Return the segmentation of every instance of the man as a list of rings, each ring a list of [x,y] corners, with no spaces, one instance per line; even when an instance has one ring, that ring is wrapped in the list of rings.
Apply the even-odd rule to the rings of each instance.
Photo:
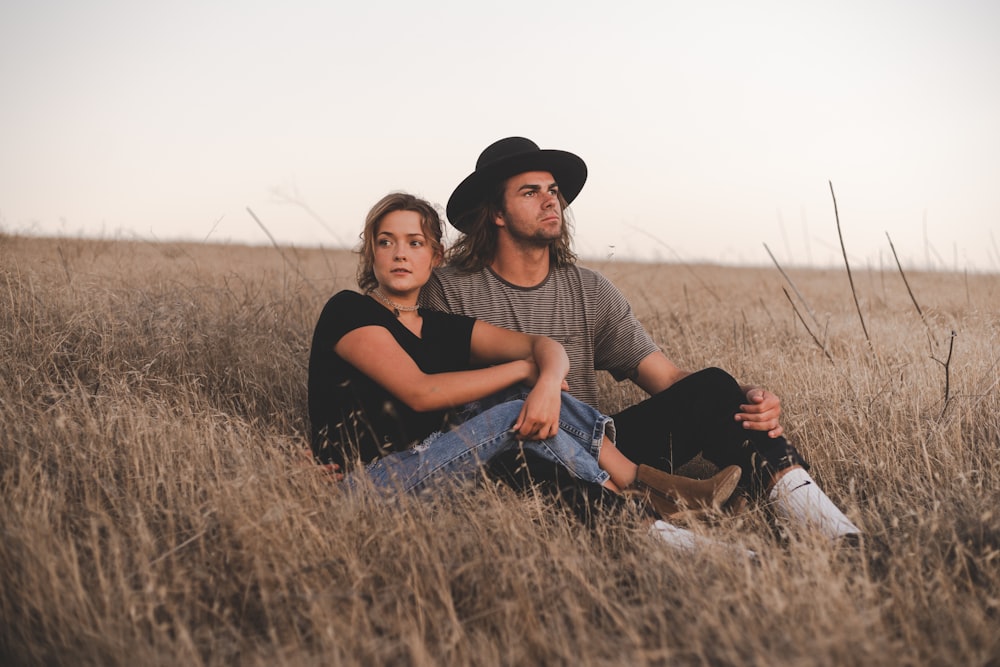
[[[617,380],[629,379],[651,396],[614,416],[619,450],[634,461],[670,471],[700,454],[720,467],[739,465],[746,490],[773,500],[778,514],[793,522],[817,528],[833,540],[848,536],[855,540],[860,532],[818,487],[801,455],[782,435],[780,399],[760,387],[740,386],[727,372],[714,368],[691,373],[671,363],[637,320],[626,298],[600,273],[576,266],[564,210],[581,191],[588,175],[584,161],[570,152],[541,149],[529,139],[510,136],[487,147],[478,158],[475,171],[460,183],[447,202],[447,219],[463,234],[449,252],[448,265],[438,270],[424,288],[420,300],[430,307],[473,316],[501,326],[553,338],[565,346],[572,366],[567,379],[571,395],[594,406],[599,404],[595,369],[610,371]]]

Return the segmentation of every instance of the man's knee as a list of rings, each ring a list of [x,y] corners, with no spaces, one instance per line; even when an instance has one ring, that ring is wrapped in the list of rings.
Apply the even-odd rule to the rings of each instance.
[[[665,401],[669,404],[687,405],[694,409],[702,410],[730,412],[734,414],[745,400],[745,396],[739,384],[728,372],[716,367],[711,367],[693,373],[656,395],[654,403]]]
[[[720,368],[710,367],[695,372],[680,381],[689,384],[707,393],[724,395],[736,393],[742,396],[742,392],[739,384],[732,375]]]

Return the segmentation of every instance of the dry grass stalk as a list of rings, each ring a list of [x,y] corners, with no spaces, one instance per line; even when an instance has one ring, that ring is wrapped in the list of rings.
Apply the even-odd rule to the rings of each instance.
[[[819,323],[812,309],[809,305],[807,301],[789,276],[782,267],[765,242],[764,247],[775,266],[802,303],[814,324],[818,329]],[[809,330],[808,326],[805,327]]]
[[[823,344],[811,330],[799,311],[791,297],[783,287],[782,290],[799,320],[803,325],[813,340],[824,353],[826,357],[831,363],[836,364],[829,352]]]
[[[860,322],[863,329],[866,340],[871,348],[872,345],[858,299],[853,277],[848,259],[841,229],[835,193],[831,181],[829,185],[833,201],[837,231],[840,244],[850,285],[852,295]]]

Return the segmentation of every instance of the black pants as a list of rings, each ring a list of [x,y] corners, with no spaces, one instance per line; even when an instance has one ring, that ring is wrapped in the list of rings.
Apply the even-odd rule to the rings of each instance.
[[[774,473],[795,464],[808,467],[801,455],[784,437],[770,438],[766,432],[745,429],[733,418],[747,400],[737,381],[725,371],[717,368],[708,368],[686,377],[665,390],[613,416],[617,432],[616,445],[622,453],[633,461],[670,471],[688,462],[699,454],[719,467],[739,464],[743,473],[740,486],[758,493]]]
[[[737,464],[742,468],[741,487],[754,494],[760,494],[773,473],[796,464],[809,468],[799,452],[783,437],[769,438],[765,432],[746,430],[733,418],[747,399],[734,378],[719,368],[709,368],[688,376],[665,390],[613,416],[617,432],[616,445],[632,461],[670,471],[690,461],[699,454],[719,467]],[[609,510],[619,511],[622,506],[622,498],[602,487],[571,478],[567,472],[550,462],[527,454],[522,458],[513,453],[496,458],[489,466],[491,473],[519,489],[532,484],[557,497],[583,521],[589,523]]]

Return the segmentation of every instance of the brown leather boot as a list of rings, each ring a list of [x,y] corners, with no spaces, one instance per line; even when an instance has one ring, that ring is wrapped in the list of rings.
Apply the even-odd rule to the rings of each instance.
[[[732,495],[741,477],[741,469],[737,466],[728,466],[706,481],[670,474],[663,471],[640,463],[636,480],[628,490],[636,492],[664,518],[679,517],[689,514],[698,515],[712,510],[719,511],[721,507]]]

